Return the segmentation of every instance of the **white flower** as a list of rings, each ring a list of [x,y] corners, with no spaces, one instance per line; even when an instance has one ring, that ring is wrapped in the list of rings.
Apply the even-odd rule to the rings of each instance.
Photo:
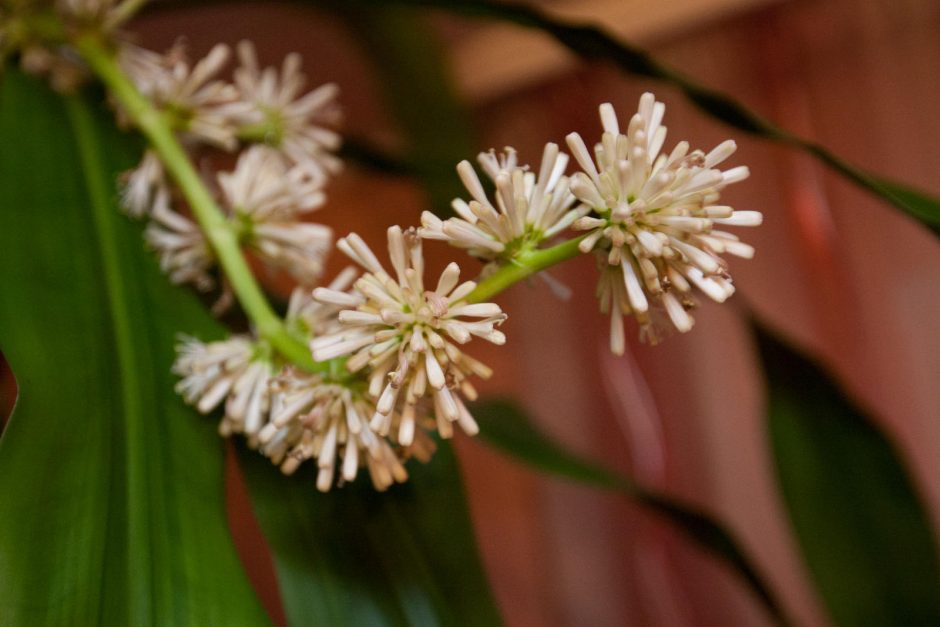
[[[471,280],[458,285],[460,268],[454,262],[447,266],[433,291],[425,289],[423,281],[424,264],[420,239],[412,232],[403,233],[399,226],[388,229],[389,255],[397,278],[389,275],[366,244],[355,233],[338,241],[337,247],[368,271],[356,281],[354,294],[317,287],[313,294],[316,300],[345,307],[337,316],[346,329],[312,339],[311,346],[314,358],[319,362],[350,354],[346,368],[355,373],[368,367],[369,394],[378,399],[371,426],[383,436],[397,423],[397,441],[405,447],[414,442],[419,413],[418,403],[425,396],[431,397],[437,428],[442,437],[451,437],[453,422],[457,421],[467,433],[474,434],[479,429],[459,395],[474,400],[477,393],[467,378],[473,373],[486,379],[492,374],[490,369],[458,349],[475,335],[501,346],[506,338],[496,327],[506,318],[497,304],[488,303],[469,304],[465,299],[476,286]]]
[[[462,161],[457,167],[458,173],[473,199],[469,202],[456,198],[451,205],[459,217],[442,220],[427,210],[422,215],[422,227],[418,232],[422,238],[448,241],[455,246],[467,249],[472,255],[485,260],[510,257],[521,251],[534,247],[541,241],[552,237],[566,228],[587,209],[570,209],[576,200],[569,191],[569,180],[563,174],[568,162],[568,155],[559,152],[557,144],[550,143],[545,146],[538,176],[517,164],[516,151],[508,146],[498,157],[493,151],[479,154],[478,160],[484,171],[496,186],[495,202],[490,202],[477,175],[469,161]]]
[[[237,145],[235,129],[224,108],[237,100],[238,93],[234,86],[215,77],[228,61],[230,50],[225,44],[217,44],[207,56],[191,66],[183,46],[178,44],[165,54],[161,55],[132,45],[122,46],[118,61],[135,83],[138,89],[158,107],[174,116],[184,138],[190,142],[207,143],[228,150],[234,149]]]
[[[340,384],[326,382],[318,376],[300,374],[288,369],[276,381],[278,393],[269,421],[259,433],[259,450],[277,464],[285,474],[291,474],[307,459],[316,459],[318,468],[317,488],[325,492],[331,488],[339,463],[341,481],[354,481],[360,467],[366,467],[376,489],[385,490],[395,482],[404,482],[408,477],[406,470],[388,443],[373,432],[368,422],[375,409],[374,403],[362,394]]]
[[[224,417],[219,427],[220,433],[226,436],[235,432],[241,432],[253,437],[259,432],[266,421],[272,398],[271,380],[274,374],[274,366],[269,358],[270,350],[263,344],[248,336],[237,335],[223,341],[204,343],[192,337],[184,337],[182,343],[177,346],[178,355],[172,371],[183,378],[175,387],[187,403],[192,404],[203,414],[209,413],[225,401]]]
[[[135,169],[128,172],[123,175],[124,184],[121,192],[121,204],[130,217],[141,218],[151,213],[159,196],[168,198],[169,190],[162,163],[153,151],[146,150],[140,163]]]
[[[621,133],[612,105],[600,105],[600,115],[605,132],[595,149],[596,164],[578,133],[571,133],[566,140],[582,170],[572,178],[571,191],[595,213],[578,219],[572,224],[575,229],[589,231],[581,243],[583,253],[596,249],[612,270],[603,270],[598,291],[603,309],[609,309],[612,317],[611,351],[621,355],[625,348],[622,328],[616,330],[623,314],[635,314],[641,326],[641,338],[658,341],[653,314],[661,311],[679,332],[688,332],[694,322],[687,310],[696,305],[691,293],[693,285],[717,302],[724,302],[734,291],[722,252],[750,259],[755,251],[731,233],[715,230],[716,226],[755,226],[762,222],[759,211],[735,211],[730,207],[716,204],[724,187],[747,178],[749,171],[745,165],[722,171],[715,168],[735,151],[735,143],[729,139],[707,154],[697,150],[690,152],[688,142],[681,142],[668,154],[660,154],[667,130],[661,123],[665,108],[648,92],[641,97],[638,112],[631,119],[626,134]]]
[[[298,167],[288,167],[279,153],[263,146],[254,146],[241,153],[234,172],[218,174],[223,204],[233,215],[242,231],[242,239],[269,264],[286,269],[300,282],[306,284],[313,283],[322,273],[324,259],[332,242],[332,232],[328,227],[299,221],[298,216],[318,208],[324,201],[320,180],[313,177]]]
[[[249,40],[238,43],[237,52],[241,64],[234,72],[234,82],[240,96],[240,103],[229,108],[230,116],[243,130],[262,127],[268,132],[262,141],[277,149],[293,162],[317,178],[324,178],[339,171],[342,164],[333,153],[341,144],[341,137],[328,127],[337,123],[339,118],[339,109],[335,101],[339,89],[333,84],[327,84],[303,94],[306,79],[300,69],[301,59],[297,53],[288,55],[284,61],[279,75],[274,67],[260,68],[254,46]]]
[[[161,268],[174,284],[193,283],[200,291],[207,291],[213,288],[216,282],[209,272],[214,264],[214,257],[206,240],[199,226],[189,219],[173,211],[169,206],[168,192],[161,188],[155,193],[151,219],[145,230],[144,236],[147,243],[159,256]]]

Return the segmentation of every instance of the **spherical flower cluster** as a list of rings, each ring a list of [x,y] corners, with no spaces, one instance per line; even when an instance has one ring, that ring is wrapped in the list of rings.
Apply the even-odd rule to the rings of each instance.
[[[238,432],[245,435],[248,445],[271,459],[286,474],[292,474],[302,462],[315,458],[318,468],[317,488],[327,492],[334,485],[336,464],[341,466],[340,481],[353,481],[360,467],[366,467],[374,485],[379,491],[407,479],[407,473],[398,455],[386,441],[375,434],[367,423],[375,408],[374,402],[361,393],[344,385],[330,382],[317,375],[305,375],[278,365],[266,344],[249,336],[237,335],[223,341],[203,343],[193,338],[185,338],[178,348],[178,355],[173,371],[182,377],[176,388],[186,401],[205,414],[224,404],[224,416],[218,429],[224,437]]]
[[[237,91],[232,85],[216,77],[230,59],[230,47],[218,43],[207,55],[194,64],[190,62],[186,49],[182,44],[177,44],[167,53],[162,55],[129,44],[122,48],[120,59],[122,67],[134,81],[139,91],[155,105],[173,116],[184,140],[193,145],[206,144],[228,150],[234,149],[237,145],[236,129],[227,116],[225,107],[237,99]]]
[[[458,217],[442,220],[427,210],[421,216],[422,227],[418,232],[422,238],[446,241],[457,247],[467,249],[470,254],[484,260],[509,259],[519,252],[531,248],[563,231],[583,212],[580,208],[570,209],[576,200],[569,190],[569,180],[563,174],[568,162],[568,155],[559,152],[557,144],[549,143],[544,148],[540,170],[537,176],[525,166],[518,166],[516,151],[509,146],[498,156],[492,151],[478,155],[479,163],[496,188],[495,202],[491,202],[470,162],[465,160],[457,166],[457,172],[473,199],[468,202],[458,198],[453,201],[452,206]]]
[[[378,399],[371,425],[381,434],[388,434],[394,426],[397,441],[406,447],[415,441],[415,433],[422,414],[419,402],[430,396],[436,427],[443,438],[452,436],[452,423],[456,422],[469,434],[477,433],[478,428],[460,395],[472,401],[478,395],[468,378],[472,375],[489,378],[491,370],[458,348],[475,336],[503,345],[506,337],[496,327],[506,319],[498,305],[490,303],[468,303],[467,297],[477,285],[471,281],[459,283],[460,268],[453,262],[442,273],[433,291],[425,289],[421,241],[414,232],[395,226],[388,229],[388,249],[395,276],[390,275],[359,236],[352,234],[338,242],[338,247],[367,271],[356,283],[351,293],[317,287],[313,296],[318,301],[344,307],[338,317],[344,329],[317,337],[310,343],[314,358],[320,362],[348,355],[347,368],[353,373],[367,370],[369,395]]]
[[[286,59],[280,75],[274,68],[259,68],[253,45],[242,41],[238,49],[242,65],[234,71],[234,84],[217,77],[231,55],[227,46],[218,45],[203,59],[191,65],[181,43],[162,55],[131,45],[121,46],[119,61],[143,95],[169,116],[188,150],[195,156],[209,149],[230,150],[245,146],[233,171],[215,173],[217,199],[243,245],[269,266],[287,271],[302,284],[311,285],[320,276],[333,237],[330,228],[305,222],[302,218],[325,203],[324,187],[329,175],[339,170],[339,161],[329,151],[339,146],[339,135],[322,125],[336,120],[335,86],[328,85],[303,94],[304,78],[295,54]],[[146,232],[149,245],[155,249],[174,282],[191,282],[202,291],[215,287],[210,272],[215,260],[198,226],[187,217],[156,153],[147,151],[137,169],[125,174],[121,202],[130,216],[151,219]]]
[[[751,258],[754,249],[716,226],[753,226],[761,223],[761,214],[755,211],[737,211],[718,203],[723,187],[745,179],[749,173],[745,165],[722,171],[716,168],[735,151],[735,142],[728,140],[708,153],[689,149],[688,142],[680,142],[669,154],[661,153],[667,131],[662,122],[665,106],[648,93],[641,97],[638,111],[631,119],[626,133],[621,133],[612,105],[601,105],[600,112],[604,132],[592,158],[579,134],[571,133],[566,140],[582,170],[572,178],[571,191],[593,212],[575,221],[572,228],[588,232],[580,244],[582,252],[596,251],[603,269],[598,291],[602,309],[611,313],[611,350],[621,355],[625,347],[621,316],[632,314],[640,321],[641,338],[654,342],[659,338],[654,315],[662,315],[677,331],[688,332],[694,323],[688,312],[694,305],[693,286],[717,302],[724,302],[734,291],[722,253]]]

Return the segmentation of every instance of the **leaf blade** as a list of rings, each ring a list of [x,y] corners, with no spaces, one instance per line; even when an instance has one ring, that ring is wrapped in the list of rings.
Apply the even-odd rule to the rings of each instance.
[[[6,625],[121,624],[263,625],[268,622],[247,582],[229,537],[223,505],[221,444],[208,423],[200,419],[176,397],[170,372],[176,330],[218,335],[219,330],[192,298],[169,286],[143,248],[139,230],[118,214],[112,191],[116,173],[130,164],[136,149],[85,102],[77,99],[66,105],[39,83],[10,70],[0,84],[0,277],[0,343],[19,381],[20,396],[0,444],[0,596]]]
[[[841,625],[918,625],[940,623],[940,566],[937,555],[937,543],[913,483],[893,445],[868,417],[843,396],[821,369],[765,330],[758,330],[757,339],[768,376],[769,431],[780,485],[806,562],[834,621]]]
[[[389,625],[495,625],[502,624],[478,556],[453,452],[442,444],[431,465],[410,467],[410,481],[381,494],[361,481],[324,495],[316,492],[316,469],[306,465],[293,477],[284,477],[265,459],[243,447],[238,453],[251,495],[254,510],[272,548],[288,621],[294,627],[322,624]]]

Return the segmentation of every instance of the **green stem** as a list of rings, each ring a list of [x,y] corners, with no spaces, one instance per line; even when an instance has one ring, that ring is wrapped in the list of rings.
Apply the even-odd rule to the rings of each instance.
[[[516,283],[537,272],[582,254],[578,247],[584,236],[580,236],[566,241],[550,248],[522,252],[516,258],[513,264],[505,266],[479,283],[475,289],[468,295],[467,300],[472,303],[486,301]]]
[[[280,317],[272,310],[241,251],[237,236],[201,179],[166,119],[136,88],[120,67],[112,51],[93,33],[77,37],[75,44],[82,56],[145,136],[190,205],[193,214],[205,235],[242,307],[253,323],[258,334],[286,358],[307,370],[315,372],[328,370],[329,364],[315,362],[305,344],[290,334]]]

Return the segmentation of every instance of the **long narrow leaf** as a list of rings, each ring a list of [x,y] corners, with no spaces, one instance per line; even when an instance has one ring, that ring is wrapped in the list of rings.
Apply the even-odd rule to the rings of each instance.
[[[114,129],[113,121],[76,96],[67,103],[44,85],[10,70],[0,80],[0,344],[19,382],[19,399],[0,444],[0,615],[5,626],[78,625],[161,625],[224,626],[269,624],[237,559],[226,524],[223,502],[222,446],[213,426],[183,405],[174,392],[170,369],[176,332],[219,333],[216,326],[191,296],[169,285],[144,249],[139,229],[117,211],[114,177],[140,152]]]
[[[895,447],[861,411],[845,398],[820,368],[765,331],[758,331],[758,340],[768,379],[769,427],[777,471],[790,516],[806,561],[836,625],[862,625],[899,626],[940,624],[940,570],[935,539],[924,507]]]
[[[483,627],[501,624],[480,563],[456,463],[450,446],[442,446],[430,465],[410,464],[411,480],[379,494],[364,480],[323,495],[316,491],[316,469],[308,465],[292,477],[284,477],[269,461],[248,450],[240,450],[240,463],[246,477],[256,515],[271,546],[288,621],[292,627],[323,625],[462,625]]]
[[[722,561],[742,578],[772,617],[782,624],[787,621],[771,590],[730,532],[706,514],[663,495],[646,489],[626,477],[569,452],[534,427],[531,421],[517,405],[509,401],[496,399],[475,404],[472,411],[480,427],[480,436],[484,441],[514,458],[544,472],[603,489],[616,491],[667,520],[693,543]]]

